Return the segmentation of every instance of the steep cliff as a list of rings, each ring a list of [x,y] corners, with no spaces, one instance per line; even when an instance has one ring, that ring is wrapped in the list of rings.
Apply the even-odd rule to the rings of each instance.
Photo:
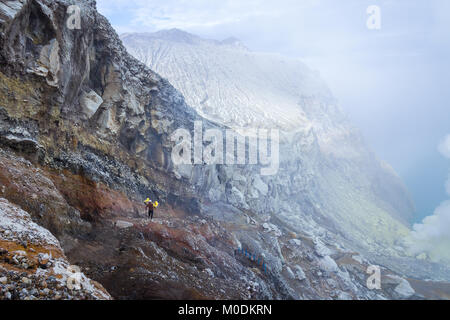
[[[311,170],[324,169],[323,180],[342,169],[351,172],[335,179],[349,179],[354,162],[340,162],[341,168],[324,159],[313,132],[295,133],[303,137],[297,146],[308,153],[308,157],[297,163],[298,173],[286,172],[256,183],[258,167],[221,165],[182,167],[173,164],[171,157],[173,143],[169,136],[178,128],[193,129],[195,120],[202,121],[205,128],[225,129],[221,124],[202,118],[167,81],[130,56],[105,18],[96,12],[94,1],[36,0],[0,1],[0,196],[29,213],[33,222],[47,229],[57,238],[70,264],[79,265],[84,274],[102,284],[114,298],[126,299],[133,298],[216,298],[237,299],[260,298],[322,298],[359,299],[429,297],[418,290],[401,296],[395,289],[405,280],[398,278],[388,281],[380,292],[367,289],[365,270],[370,263],[336,240],[342,238],[329,215],[320,210],[326,190],[309,195],[315,183],[324,189]],[[162,203],[153,222],[146,219],[142,200],[148,196]],[[281,215],[270,203],[280,206],[303,189],[305,194],[295,200],[290,213]],[[68,10],[75,3],[80,11],[80,28],[69,28],[67,22],[74,11]],[[248,191],[255,196],[251,201],[241,197],[242,191],[255,185],[259,188]],[[288,193],[279,188],[297,180]],[[236,252],[237,247],[246,250],[247,255]],[[259,264],[258,258],[264,259],[266,269]],[[7,229],[0,219],[0,230]],[[383,274],[393,274],[388,270],[383,268]],[[430,271],[422,269],[423,278]],[[332,202],[328,210],[336,209]],[[362,230],[351,234],[362,235]],[[311,163],[304,169],[303,163]]]

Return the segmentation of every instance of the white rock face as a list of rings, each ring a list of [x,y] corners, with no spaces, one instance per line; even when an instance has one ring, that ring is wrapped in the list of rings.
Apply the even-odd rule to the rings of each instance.
[[[58,240],[46,229],[41,227],[32,221],[29,214],[5,199],[0,198],[0,240],[17,243],[21,245],[26,242],[28,246],[33,245],[47,250],[51,250],[58,253],[62,257],[54,257],[50,253],[38,253],[39,261],[47,261],[48,268],[37,268],[34,275],[45,279],[51,275],[55,276],[60,285],[64,287],[72,284],[76,287],[82,288],[96,299],[111,299],[111,296],[104,290],[100,290],[98,285],[93,282],[82,273],[78,267],[70,265],[65,256]],[[25,263],[30,254],[22,250],[13,251],[13,262],[17,265]],[[22,278],[22,282],[29,282],[29,278]],[[2,277],[0,283],[7,281]]]
[[[11,204],[5,199],[0,198],[0,240],[13,241],[25,241],[31,244],[47,246],[45,245],[53,246],[61,250],[62,250],[57,239],[46,229],[41,227],[33,222],[29,214],[17,207]]]
[[[303,104],[313,107],[320,107],[320,103],[316,96],[332,99],[329,91],[317,75],[298,60],[290,59],[275,55],[250,52],[236,39],[221,41],[206,40],[176,29],[149,34],[126,34],[121,37],[129,52],[167,79],[184,95],[188,104],[205,117],[232,126],[250,126],[255,127],[259,125],[294,129],[308,121]],[[182,64],[184,68],[177,68],[178,64]]]
[[[222,197],[222,192],[218,190],[214,189],[210,189],[212,190],[209,190],[208,195],[209,199],[213,202],[219,201]]]
[[[266,183],[265,184],[259,176],[256,176],[253,182],[253,186],[262,196],[266,196],[268,193],[269,189]]]
[[[270,223],[263,223],[262,226],[266,232],[274,232],[272,233],[276,236],[274,237],[280,237],[282,234],[281,230],[275,225]]]
[[[215,276],[213,271],[209,268],[205,269],[204,272],[205,272],[210,276],[208,277],[214,278]]]
[[[302,268],[298,265],[296,265],[295,268],[295,272],[296,278],[300,281],[302,281],[306,279],[306,276]]]
[[[50,43],[42,48],[40,55],[40,63],[44,66],[47,71],[46,78],[48,84],[52,86],[57,87],[59,81],[58,74],[60,70],[59,46],[58,40],[54,39]]]
[[[92,90],[88,93],[83,93],[81,100],[82,112],[89,118],[91,118],[96,112],[100,106],[103,102],[103,100],[97,93]]]
[[[298,60],[249,51],[235,39],[224,41],[207,40],[179,30],[168,30],[150,34],[124,34],[122,39],[129,52],[165,78],[181,92],[189,105],[205,118],[232,128],[280,128],[280,169],[275,175],[262,179],[245,168],[223,166],[207,183],[196,174],[183,174],[179,169],[175,175],[179,178],[185,178],[205,190],[212,201],[224,201],[240,209],[251,209],[261,215],[275,215],[302,232],[307,232],[322,237],[326,228],[334,235],[334,225],[354,243],[376,253],[387,249],[408,232],[407,226],[400,220],[413,212],[413,206],[400,180],[391,169],[381,163],[366,146],[360,133],[350,124],[321,77]],[[322,215],[332,222],[327,226],[310,218]],[[318,256],[324,257],[333,253],[319,246],[316,250]]]
[[[415,291],[407,280],[399,276],[391,274],[387,275],[382,280],[382,285],[394,285],[396,286],[394,290],[394,291],[398,298],[403,299],[407,299],[414,295]]]
[[[184,164],[176,166],[176,170],[175,173],[184,178],[189,179],[191,178],[192,174],[193,167],[190,165],[185,165]]]
[[[319,266],[322,271],[333,272],[338,272],[339,270],[339,268],[335,261],[329,256],[322,257],[324,258],[319,259]]]
[[[133,223],[127,222],[128,221],[119,220],[117,221],[116,222],[116,227],[118,227],[120,229],[124,229],[129,228],[133,226]]]
[[[289,243],[292,245],[297,246],[301,246],[301,241],[297,239],[293,239],[289,240]]]
[[[315,250],[316,254],[320,257],[325,257],[333,253],[332,252],[327,246],[326,246],[318,239],[316,239]]]
[[[286,271],[288,275],[289,278],[293,280],[294,278],[295,280],[295,275],[292,270],[289,266],[286,266]]]
[[[228,201],[236,206],[241,207],[245,209],[248,209],[249,207],[245,200],[245,197],[242,192],[235,187],[233,187],[230,192],[228,196]]]
[[[343,292],[341,291],[338,296],[337,299],[340,300],[353,300],[353,297],[349,294],[345,292]]]
[[[1,20],[10,19],[14,18],[17,14],[23,8],[25,1],[21,0],[22,1],[6,1],[0,2],[0,18]]]
[[[410,283],[405,279],[401,279],[400,284],[394,289],[395,293],[399,295],[399,297],[403,299],[407,299],[411,297],[415,294],[415,290],[411,287]]]

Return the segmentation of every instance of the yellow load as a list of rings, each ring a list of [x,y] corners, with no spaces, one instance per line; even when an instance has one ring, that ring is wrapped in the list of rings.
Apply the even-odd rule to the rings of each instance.
[[[159,204],[156,200],[153,204],[153,205],[156,209],[159,205]]]

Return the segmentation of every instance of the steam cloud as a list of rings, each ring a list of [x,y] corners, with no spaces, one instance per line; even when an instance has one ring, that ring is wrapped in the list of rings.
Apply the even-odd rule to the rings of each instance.
[[[450,263],[450,200],[444,202],[435,210],[434,214],[425,218],[421,224],[415,224],[407,240],[406,241],[410,251],[412,254],[417,255],[425,253],[432,261],[446,263]],[[438,149],[446,158],[450,159],[450,133],[440,144]],[[450,174],[446,184],[446,192],[450,197]]]

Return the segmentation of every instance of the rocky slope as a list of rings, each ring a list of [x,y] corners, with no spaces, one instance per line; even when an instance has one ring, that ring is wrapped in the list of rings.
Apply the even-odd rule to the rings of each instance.
[[[327,225],[323,220],[327,220],[330,231],[336,234],[342,233],[352,243],[360,244],[359,249],[378,253],[401,254],[403,249],[395,250],[408,231],[409,222],[415,209],[402,182],[390,167],[376,158],[364,143],[360,133],[349,124],[330,91],[318,75],[299,61],[270,54],[255,53],[248,50],[238,41],[217,41],[204,39],[177,29],[141,34],[126,34],[121,37],[130,53],[171,82],[186,97],[188,104],[203,116],[224,126],[251,128],[276,128],[282,130],[280,155],[281,169],[277,176],[261,178],[248,168],[224,167],[226,184],[214,180],[209,187],[212,201],[220,199],[245,209],[250,207],[262,214],[276,214],[279,218],[314,233],[316,226],[304,221],[313,219],[321,226]],[[233,191],[230,196],[219,197],[227,194],[227,183]],[[196,185],[195,179],[188,171],[186,175]]]
[[[304,148],[309,158],[297,163],[298,173],[292,177],[290,172],[256,184],[260,187],[252,201],[238,197],[242,190],[254,185],[256,168],[241,166],[238,170],[225,166],[197,166],[185,171],[173,164],[170,156],[173,145],[169,135],[180,127],[192,129],[196,120],[202,120],[205,127],[223,129],[221,125],[205,119],[185,103],[183,96],[165,80],[129,55],[111,26],[96,10],[94,1],[36,0],[0,1],[0,175],[1,217],[6,217],[11,209],[27,222],[26,210],[34,223],[48,230],[40,233],[55,236],[70,263],[81,267],[82,273],[103,285],[112,297],[120,299],[205,299],[248,299],[255,298],[276,299],[361,299],[445,297],[447,288],[443,282],[437,291],[419,280],[409,282],[383,267],[384,284],[381,291],[368,290],[366,284],[368,261],[346,247],[331,219],[316,206],[325,202],[318,196],[326,193],[308,191],[316,183],[323,188],[311,170],[322,170],[329,172],[320,179],[325,179],[341,169],[350,173],[338,179],[353,177],[353,162],[342,163],[337,167],[324,159],[313,134],[302,133],[298,148]],[[296,211],[283,215],[266,204],[275,203],[279,208],[288,198],[280,198],[277,191],[287,182],[293,193],[305,193],[294,202]],[[81,30],[67,28],[68,7],[74,3],[80,7]],[[161,202],[154,221],[146,220],[142,200],[148,196]],[[11,251],[21,250],[34,259],[17,238],[12,240],[17,249],[5,248],[9,265]],[[6,286],[21,286],[19,276],[7,273]],[[235,252],[238,247],[253,253],[253,259]],[[0,230],[9,229],[8,219],[0,218]],[[62,298],[76,297],[75,293],[63,290]],[[264,258],[266,272],[258,263],[258,258]],[[296,183],[289,185],[290,178]]]
[[[238,41],[217,41],[204,39],[177,29],[171,29],[154,33],[134,34],[123,34],[121,38],[129,52],[152,69],[168,79],[186,98],[186,102],[203,116],[229,126],[276,127],[288,128],[294,130],[310,122],[308,110],[298,106],[302,99],[306,101],[313,96],[319,96],[331,104],[334,99],[327,88],[319,79],[317,75],[300,62],[269,54],[257,54],[249,51]],[[330,116],[333,111],[330,105],[330,109],[317,112],[311,108],[311,113],[320,114],[322,118]]]
[[[111,299],[111,297],[99,283],[92,281],[82,274],[77,266],[70,265],[57,239],[47,230],[32,222],[29,214],[0,197],[0,300],[20,299],[25,300],[48,299],[56,300],[63,299]]]

